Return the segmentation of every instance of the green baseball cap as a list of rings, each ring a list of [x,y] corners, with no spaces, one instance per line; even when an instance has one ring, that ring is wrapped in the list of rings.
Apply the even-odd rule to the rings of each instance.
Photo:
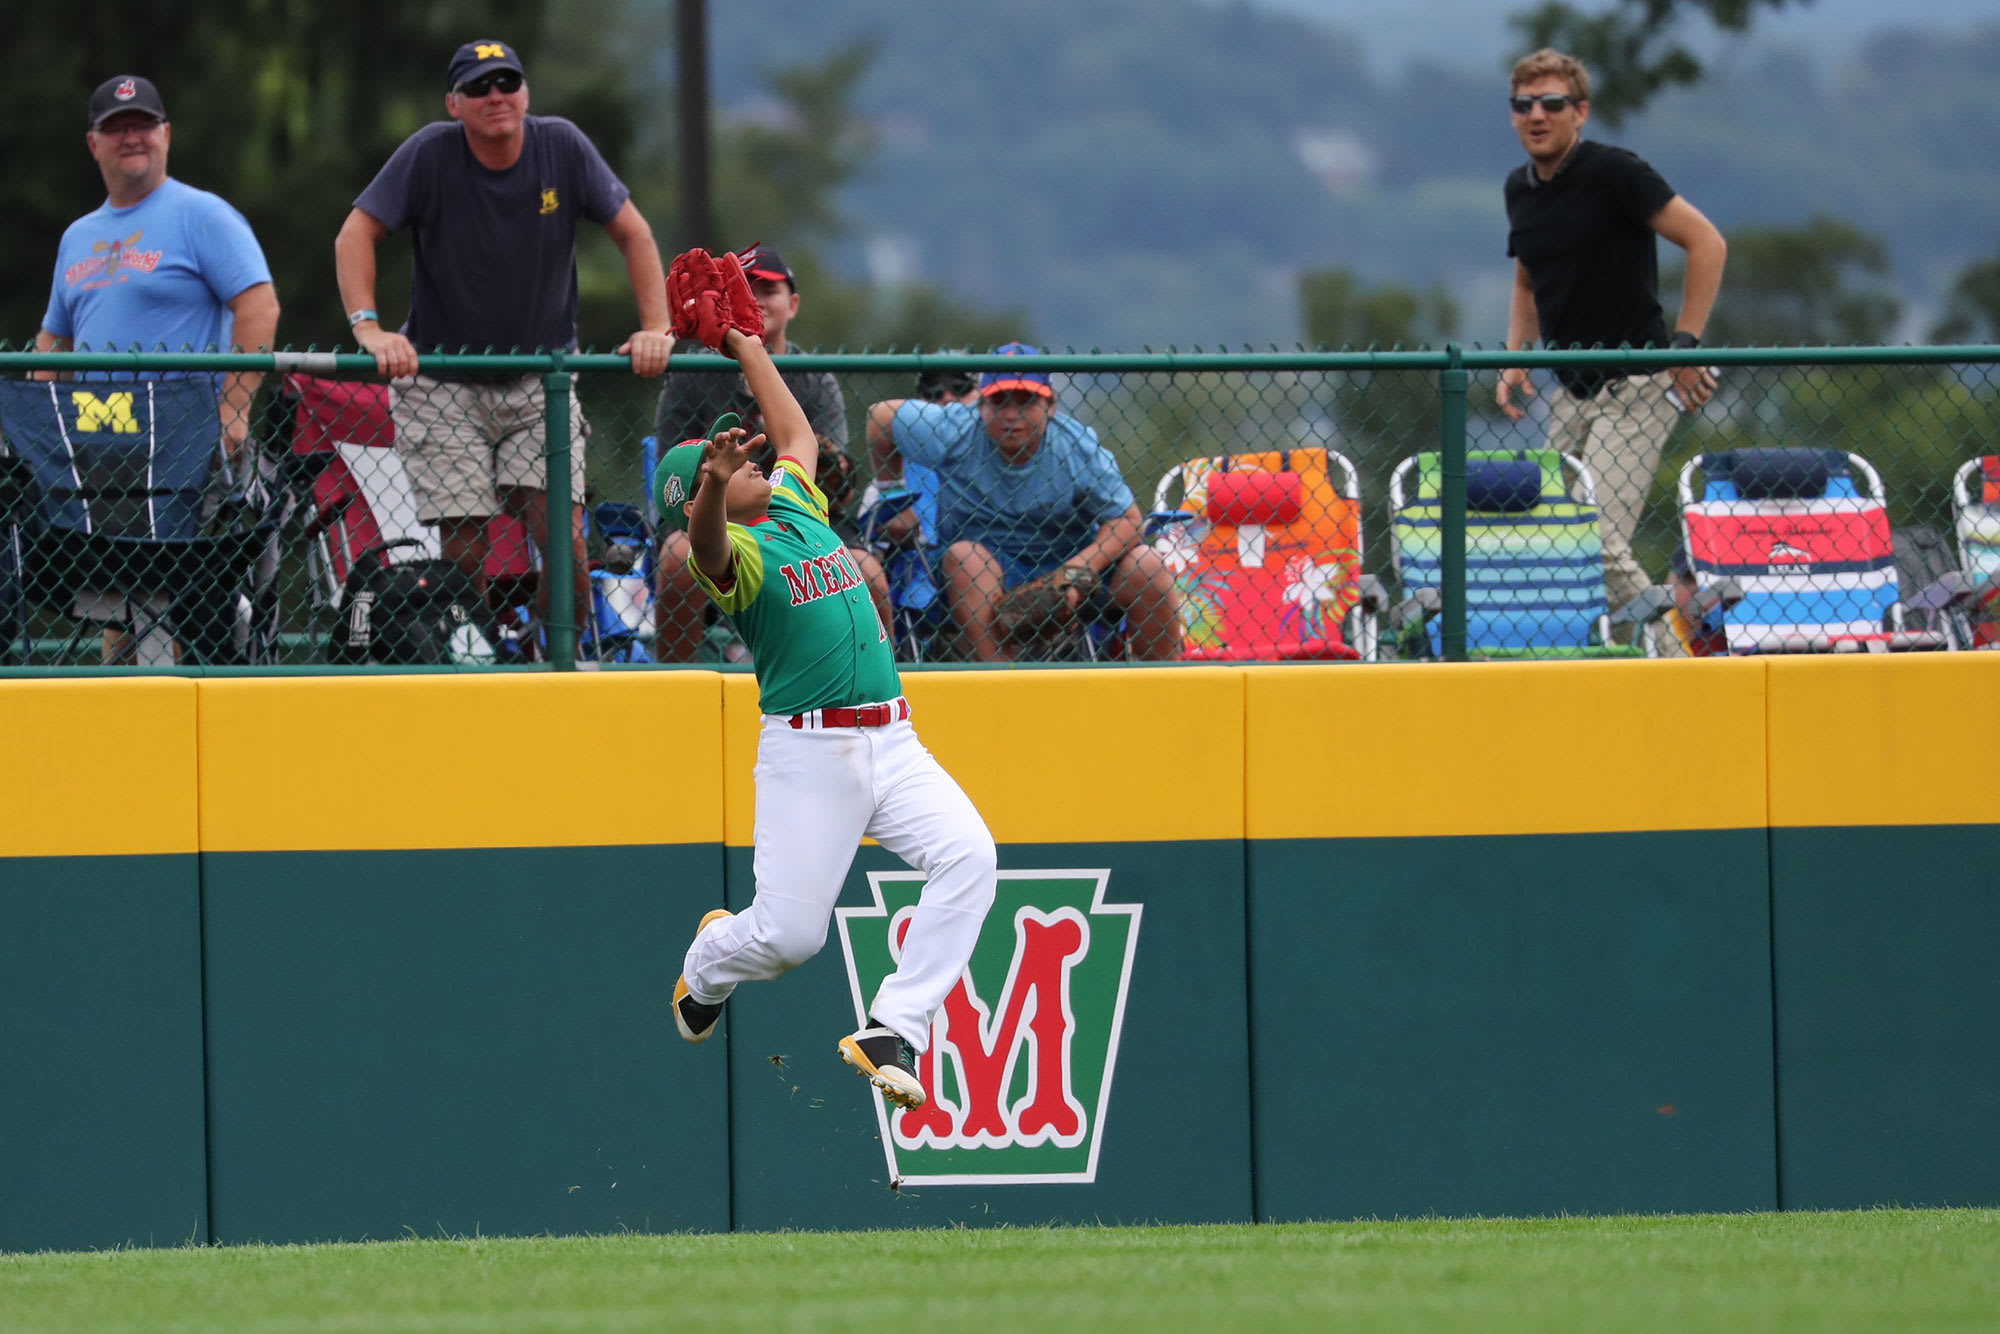
[[[654,500],[661,522],[671,529],[686,530],[688,520],[682,508],[694,497],[705,444],[720,434],[741,426],[740,416],[733,412],[724,414],[715,421],[706,437],[683,442],[670,450],[661,458],[656,470]]]

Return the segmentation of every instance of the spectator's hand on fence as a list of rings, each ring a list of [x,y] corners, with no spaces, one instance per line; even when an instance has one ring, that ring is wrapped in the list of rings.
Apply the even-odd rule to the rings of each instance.
[[[365,323],[356,327],[356,338],[362,349],[375,356],[379,373],[388,378],[408,377],[417,374],[418,356],[415,348],[403,334],[385,329],[378,324]]]
[[[241,457],[248,438],[249,424],[249,413],[240,406],[225,401],[221,408],[222,442],[225,456],[232,464]]]
[[[665,331],[643,329],[636,332],[616,349],[616,354],[630,356],[634,374],[649,378],[659,376],[667,369],[673,345],[673,337]]]
[[[1509,419],[1518,420],[1526,415],[1525,399],[1535,396],[1536,392],[1527,368],[1509,367],[1501,370],[1496,390],[1496,402]],[[1524,402],[1518,406],[1513,400],[1517,393]]]
[[[1683,412],[1695,412],[1712,397],[1716,386],[1716,380],[1709,368],[1702,366],[1683,366],[1672,369],[1673,386]]]

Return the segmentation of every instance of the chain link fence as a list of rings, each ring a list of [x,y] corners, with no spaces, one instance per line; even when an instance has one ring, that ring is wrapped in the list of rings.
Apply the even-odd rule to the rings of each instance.
[[[1513,354],[1451,349],[1436,352],[1088,355],[814,355],[782,362],[822,441],[821,489],[902,661],[928,663],[1701,656],[1755,652],[1965,650],[2000,643],[2000,466],[1993,441],[2000,347]],[[0,654],[9,665],[498,665],[748,661],[742,642],[687,575],[685,538],[661,532],[650,480],[658,455],[731,409],[757,420],[731,361],[683,351],[663,382],[638,379],[614,356],[428,358],[417,382],[383,384],[367,357],[0,353]],[[217,382],[224,369],[265,371],[250,438],[233,446],[218,421]],[[1494,401],[1501,370],[1529,366],[1535,391],[1516,420]],[[1672,368],[1708,365],[1715,397],[1686,412]]]

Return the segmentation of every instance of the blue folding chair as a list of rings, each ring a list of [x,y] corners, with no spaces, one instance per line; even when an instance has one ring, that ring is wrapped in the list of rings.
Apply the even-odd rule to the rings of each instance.
[[[246,589],[251,571],[276,538],[269,507],[227,487],[219,488],[210,533],[201,531],[211,483],[227,480],[216,388],[207,377],[134,381],[0,382],[0,431],[35,494],[14,508],[18,518],[8,540],[17,560],[15,613],[6,618],[20,633],[23,660],[32,656],[24,604],[44,605],[79,622],[60,654],[70,658],[91,621],[127,630],[126,656],[142,662],[172,663],[177,641],[182,659],[209,663],[251,660],[257,649],[252,623],[258,612]]]
[[[1622,657],[1643,655],[1645,649],[1611,643],[1594,479],[1583,462],[1551,449],[1519,451],[1473,451],[1467,455],[1466,576],[1467,652],[1479,658]],[[1442,516],[1439,455],[1427,452],[1403,461],[1391,476],[1390,493],[1394,560],[1405,598],[1392,614],[1400,651],[1407,656],[1441,655]]]

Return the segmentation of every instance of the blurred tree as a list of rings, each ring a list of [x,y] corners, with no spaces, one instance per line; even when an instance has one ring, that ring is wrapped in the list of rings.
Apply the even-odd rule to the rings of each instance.
[[[221,194],[249,218],[266,252],[284,308],[280,341],[327,346],[348,333],[332,275],[331,242],[353,199],[402,138],[425,122],[442,117],[445,69],[454,48],[475,35],[494,35],[516,44],[532,73],[546,27],[546,0],[357,0],[337,6],[271,3],[267,0],[215,0],[198,7],[121,4],[88,20],[89,41],[79,40],[79,18],[57,6],[13,6],[0,55],[0,122],[8,126],[10,207],[0,213],[0,340],[30,342],[45,310],[55,249],[63,227],[104,200],[102,181],[83,141],[90,90],[112,73],[141,73],[157,82],[174,126],[171,170],[182,181]]]
[[[1795,228],[1743,228],[1728,234],[1729,256],[1721,294],[1704,336],[1711,345],[1809,346],[1882,344],[1889,338],[1902,315],[1884,239],[1822,214]],[[1682,271],[1677,267],[1662,276],[1663,290],[1679,291]]]
[[[1593,82],[1592,113],[1614,127],[1667,87],[1695,83],[1704,70],[1697,56],[1673,36],[1687,10],[1699,12],[1720,30],[1741,33],[1752,25],[1759,9],[1812,3],[1808,0],[1621,0],[1601,12],[1591,13],[1555,0],[1531,9],[1515,13],[1509,23],[1524,39],[1507,63],[1540,47],[1554,47],[1575,56],[1590,70]]]
[[[1332,375],[1331,409],[1338,433],[1337,446],[1355,463],[1362,477],[1365,503],[1373,513],[1385,501],[1388,480],[1396,464],[1412,454],[1438,448],[1441,419],[1437,372],[1395,370]],[[1440,285],[1420,293],[1391,283],[1369,288],[1345,268],[1308,271],[1299,278],[1307,345],[1331,348],[1412,349],[1436,345],[1457,334],[1461,311],[1448,290]],[[1369,569],[1387,567],[1386,533],[1379,524],[1369,543]],[[1468,403],[1491,402],[1491,394],[1474,393]]]
[[[861,42],[836,49],[820,61],[778,68],[765,77],[772,101],[757,114],[723,123],[715,156],[717,208],[724,234],[717,243],[738,247],[765,240],[785,254],[807,296],[797,334],[808,347],[964,347],[982,350],[1031,335],[1020,312],[977,313],[935,285],[915,284],[885,290],[842,278],[825,261],[826,252],[852,234],[838,197],[871,162],[877,145],[874,131],[855,108],[856,93],[878,52],[874,43]]]
[[[46,306],[54,254],[63,227],[103,201],[102,181],[82,142],[88,93],[113,72],[143,73],[158,83],[174,125],[171,167],[176,178],[222,195],[249,218],[267,254],[284,309],[278,337],[295,346],[346,342],[347,330],[332,276],[331,243],[354,198],[408,133],[443,116],[444,70],[456,45],[475,36],[500,36],[522,51],[537,113],[566,116],[590,134],[662,237],[674,203],[670,139],[644,90],[645,63],[659,47],[645,8],[624,0],[564,0],[559,23],[549,0],[358,0],[336,7],[249,0],[217,0],[195,9],[118,4],[114,20],[93,22],[91,42],[77,42],[75,17],[49,6],[19,6],[0,51],[0,122],[8,125],[11,207],[0,212],[0,341],[30,343]],[[853,106],[853,92],[874,52],[858,45],[770,75],[771,111],[724,126],[718,146],[718,197],[729,245],[764,238],[786,250],[815,285],[810,329],[818,342],[985,345],[1023,334],[1019,317],[978,317],[932,288],[880,294],[818,274],[817,252],[845,234],[837,196],[867,163],[874,141]],[[585,227],[580,254],[582,345],[612,347],[631,331],[634,310],[621,259],[597,229]],[[394,243],[384,248],[379,304],[395,319],[407,304],[408,247]]]
[[[1976,340],[1992,342],[2000,339],[2000,255],[1971,265],[1962,270],[1954,284],[1942,320],[1932,331],[1931,340],[1938,343],[1964,343]]]

